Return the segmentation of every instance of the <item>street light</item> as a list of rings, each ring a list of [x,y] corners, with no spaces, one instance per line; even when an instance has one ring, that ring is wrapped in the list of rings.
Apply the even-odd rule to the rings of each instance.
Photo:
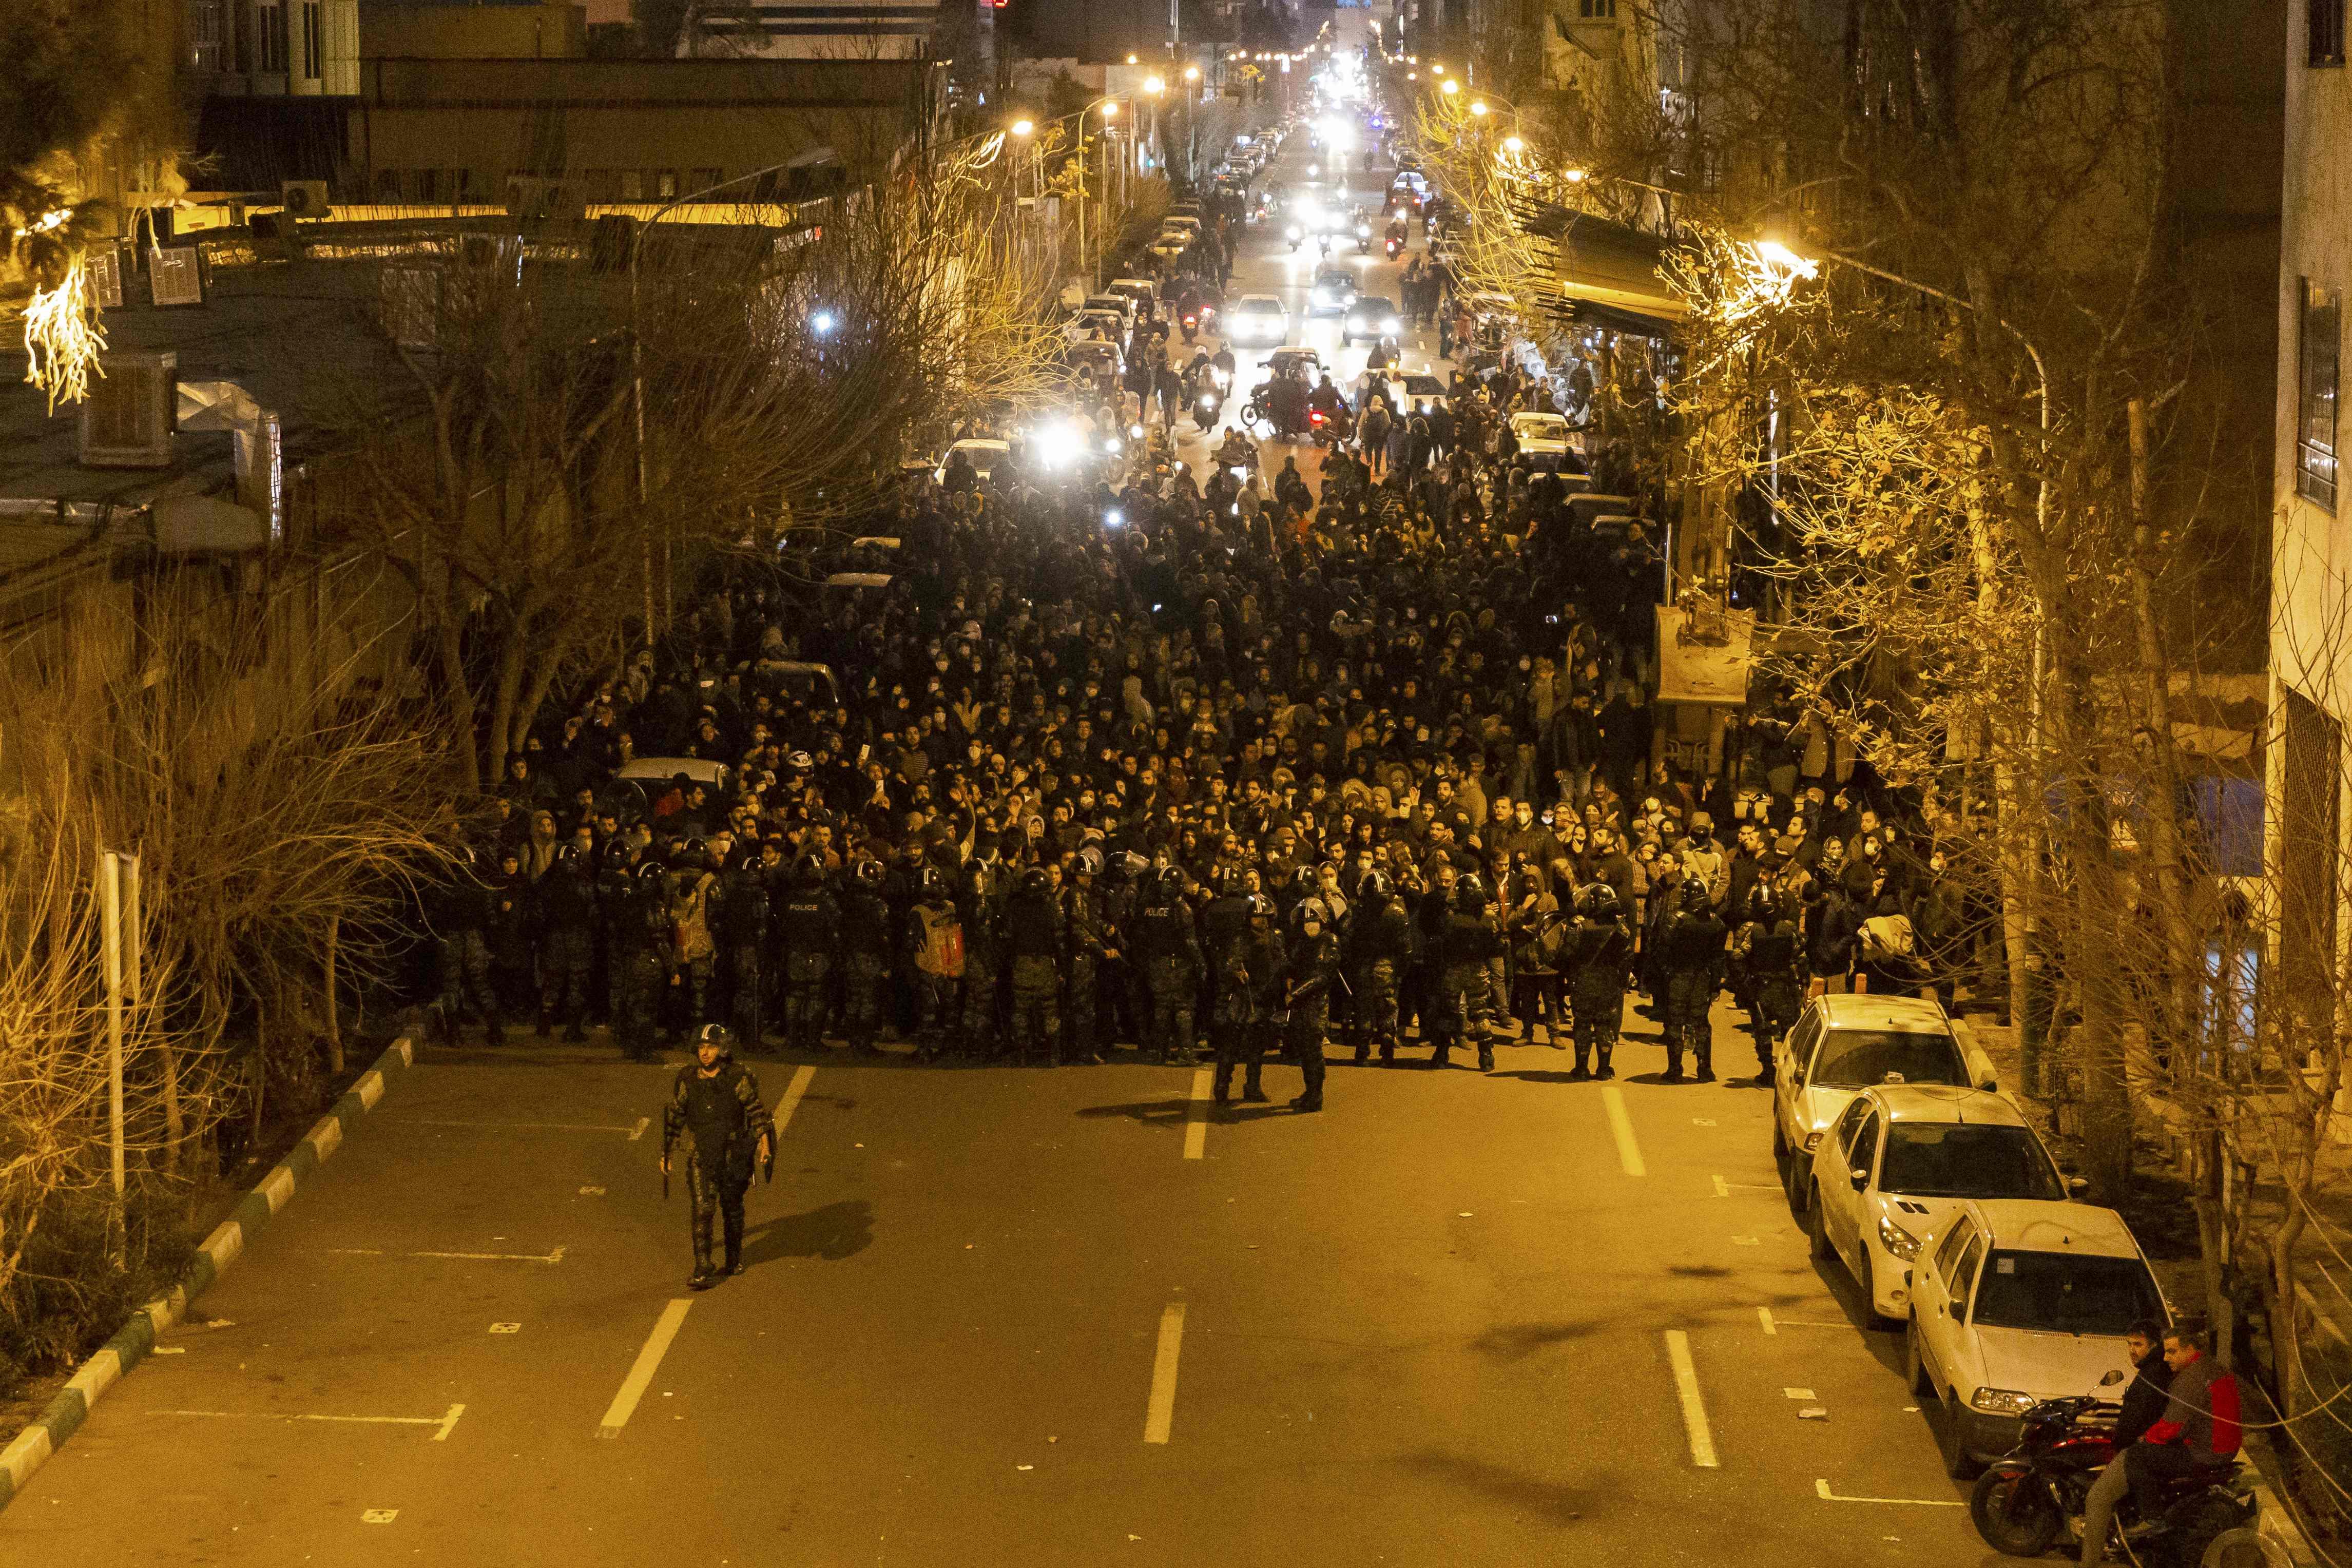
[[[1502,144],[1505,151],[1516,156],[1525,151],[1526,144],[1523,139],[1517,135],[1511,135],[1505,138]]]
[[[1490,112],[1488,105],[1483,100],[1475,100],[1470,107],[1472,114],[1476,117],[1483,117]],[[1449,89],[1453,86],[1449,82]]]
[[[1447,78],[1442,84],[1442,91],[1449,96],[1458,94],[1461,89],[1458,79]]]
[[[1033,134],[1035,129],[1034,122],[1024,117],[1014,121],[1010,128],[1012,134],[1021,138],[1026,138]]]

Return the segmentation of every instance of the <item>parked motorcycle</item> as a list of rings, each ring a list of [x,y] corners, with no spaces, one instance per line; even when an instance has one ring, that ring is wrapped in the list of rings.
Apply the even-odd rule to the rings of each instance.
[[[2018,1447],[1979,1479],[1969,1499],[1969,1514],[1982,1540],[2005,1555],[2039,1558],[2049,1551],[2063,1532],[2077,1537],[2088,1495],[2102,1468],[2121,1460],[2114,1438],[2119,1406],[2087,1396],[2044,1401],[2024,1414]],[[2210,1542],[2226,1531],[2252,1524],[2256,1506],[2253,1498],[2236,1490],[2237,1464],[2233,1461],[2167,1482],[2162,1532],[2144,1541],[2123,1540],[2118,1560],[2159,1568],[2198,1568]],[[2132,1521],[2132,1504],[2126,1496],[2116,1517],[2119,1530]]]

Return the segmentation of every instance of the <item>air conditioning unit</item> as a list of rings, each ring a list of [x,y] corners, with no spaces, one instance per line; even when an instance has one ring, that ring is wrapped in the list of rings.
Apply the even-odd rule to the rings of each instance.
[[[153,303],[158,306],[202,305],[203,299],[200,253],[195,246],[161,248],[151,253],[149,267]]]
[[[509,216],[531,219],[577,219],[584,217],[585,203],[582,188],[571,180],[512,174],[507,181],[505,208]]]
[[[85,466],[107,468],[166,468],[173,462],[177,399],[175,352],[108,352],[101,359],[102,377],[93,378],[81,411],[79,461]]]
[[[294,219],[322,219],[331,215],[328,183],[317,180],[284,181],[281,185],[281,199],[285,216]]]

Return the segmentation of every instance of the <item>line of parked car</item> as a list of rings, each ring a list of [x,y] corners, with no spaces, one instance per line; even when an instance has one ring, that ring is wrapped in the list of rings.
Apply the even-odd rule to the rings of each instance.
[[[2120,1213],[2080,1201],[2087,1184],[2064,1175],[2015,1103],[2000,1092],[1991,1066],[1967,1030],[1933,999],[1833,994],[1812,999],[1776,1056],[1772,1143],[1792,1207],[1805,1219],[1815,1258],[1838,1263],[1857,1282],[1873,1326],[1905,1328],[1906,1374],[1922,1404],[1935,1406],[1937,1433],[1949,1472],[1966,1478],[2017,1446],[2024,1414],[2043,1401],[2071,1396],[2109,1397],[2132,1371],[2124,1338],[2134,1321],[2169,1322],[2169,1309],[2147,1258]]]

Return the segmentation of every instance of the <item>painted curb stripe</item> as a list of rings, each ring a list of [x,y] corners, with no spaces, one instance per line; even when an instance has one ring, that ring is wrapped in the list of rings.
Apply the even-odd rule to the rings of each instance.
[[[246,1245],[298,1191],[302,1182],[341,1145],[349,1126],[382,1098],[392,1075],[414,1063],[413,1043],[404,1036],[396,1040],[316,1126],[241,1199],[234,1211],[196,1249],[178,1283],[164,1295],[142,1306],[107,1343],[82,1364],[48,1406],[0,1452],[0,1510],[5,1510],[43,1464],[82,1426],[94,1404],[151,1353],[158,1340],[240,1255]]]

